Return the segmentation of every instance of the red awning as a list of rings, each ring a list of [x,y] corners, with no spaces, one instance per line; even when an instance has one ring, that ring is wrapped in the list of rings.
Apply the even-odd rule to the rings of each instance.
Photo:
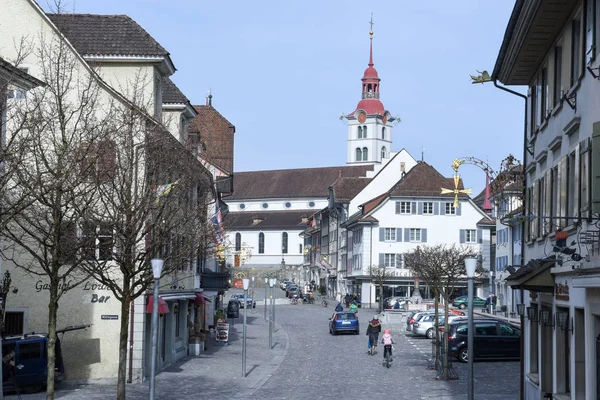
[[[159,297],[158,302],[158,310],[159,314],[162,314],[169,313],[169,309],[166,301],[161,297]],[[150,313],[151,314],[153,310],[153,300],[154,302],[153,296],[148,296],[148,301],[146,309],[146,313]]]
[[[210,303],[211,301],[209,298],[201,293],[195,293],[196,299],[195,297],[194,304],[195,304],[199,305],[200,304]]]

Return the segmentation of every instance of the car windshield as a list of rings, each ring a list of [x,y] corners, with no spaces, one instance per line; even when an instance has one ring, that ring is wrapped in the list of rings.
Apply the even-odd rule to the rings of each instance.
[[[354,320],[355,318],[354,314],[352,313],[338,313],[337,315],[337,319],[340,320]]]

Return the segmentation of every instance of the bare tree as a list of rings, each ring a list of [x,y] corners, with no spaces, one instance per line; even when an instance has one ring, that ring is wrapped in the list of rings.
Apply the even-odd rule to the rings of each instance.
[[[392,270],[387,268],[383,265],[373,265],[368,268],[368,273],[371,280],[375,285],[379,287],[380,299],[379,297],[378,308],[380,314],[383,310],[383,287],[385,282],[394,276]]]
[[[405,254],[405,266],[427,283],[434,293],[435,321],[439,320],[438,309],[440,295],[444,300],[445,310],[444,314],[445,320],[444,332],[448,332],[448,304],[458,284],[464,281],[465,273],[464,258],[475,255],[475,251],[472,247],[440,244],[431,246],[418,247],[413,251]],[[444,335],[444,350],[445,357],[443,361],[443,380],[449,379],[448,361],[448,336]],[[440,341],[439,332],[436,328],[436,342],[435,369],[440,370]]]
[[[40,68],[39,77],[46,85],[30,92],[22,99],[13,102],[8,109],[7,137],[10,144],[4,154],[4,180],[1,194],[3,207],[2,236],[8,240],[2,248],[2,256],[29,273],[48,279],[48,371],[55,371],[56,322],[59,301],[62,295],[85,280],[88,275],[80,268],[85,261],[79,256],[85,247],[85,243],[77,238],[78,223],[82,214],[94,208],[97,202],[97,183],[84,177],[92,176],[97,166],[94,153],[90,151],[111,128],[112,105],[102,93],[97,81],[73,54],[63,40],[41,37],[42,44],[35,52]],[[47,399],[54,399],[54,374],[49,372],[47,382]]]

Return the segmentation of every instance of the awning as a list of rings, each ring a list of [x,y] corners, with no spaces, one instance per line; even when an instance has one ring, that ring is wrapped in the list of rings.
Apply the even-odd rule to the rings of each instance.
[[[169,313],[169,309],[167,304],[165,300],[161,297],[159,295],[158,304],[158,310],[159,314],[162,314]],[[154,298],[151,294],[151,296],[148,296],[148,302],[146,308],[146,313],[150,313],[151,314],[153,310],[153,304]]]
[[[201,292],[204,296],[208,298],[208,297],[213,296],[217,296],[219,292],[217,291],[206,291],[206,290]]]
[[[546,259],[532,259],[525,265],[506,278],[506,283],[514,289],[521,289],[538,292],[554,293],[555,283],[554,278],[550,271],[550,268],[555,265],[557,260],[553,258],[548,258]]]
[[[187,300],[195,299],[196,297],[194,293],[176,293],[172,294],[166,294],[159,296],[166,301],[183,300],[189,299]]]
[[[209,303],[211,302],[210,298],[206,296],[202,293],[195,293],[195,297],[194,304],[202,304]]]

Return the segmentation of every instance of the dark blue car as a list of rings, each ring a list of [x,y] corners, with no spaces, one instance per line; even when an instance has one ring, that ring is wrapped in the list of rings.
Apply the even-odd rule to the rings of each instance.
[[[359,322],[358,318],[356,314],[352,312],[343,312],[336,312],[329,320],[329,330],[330,334],[334,335],[340,332],[352,332],[358,335],[360,333]]]

